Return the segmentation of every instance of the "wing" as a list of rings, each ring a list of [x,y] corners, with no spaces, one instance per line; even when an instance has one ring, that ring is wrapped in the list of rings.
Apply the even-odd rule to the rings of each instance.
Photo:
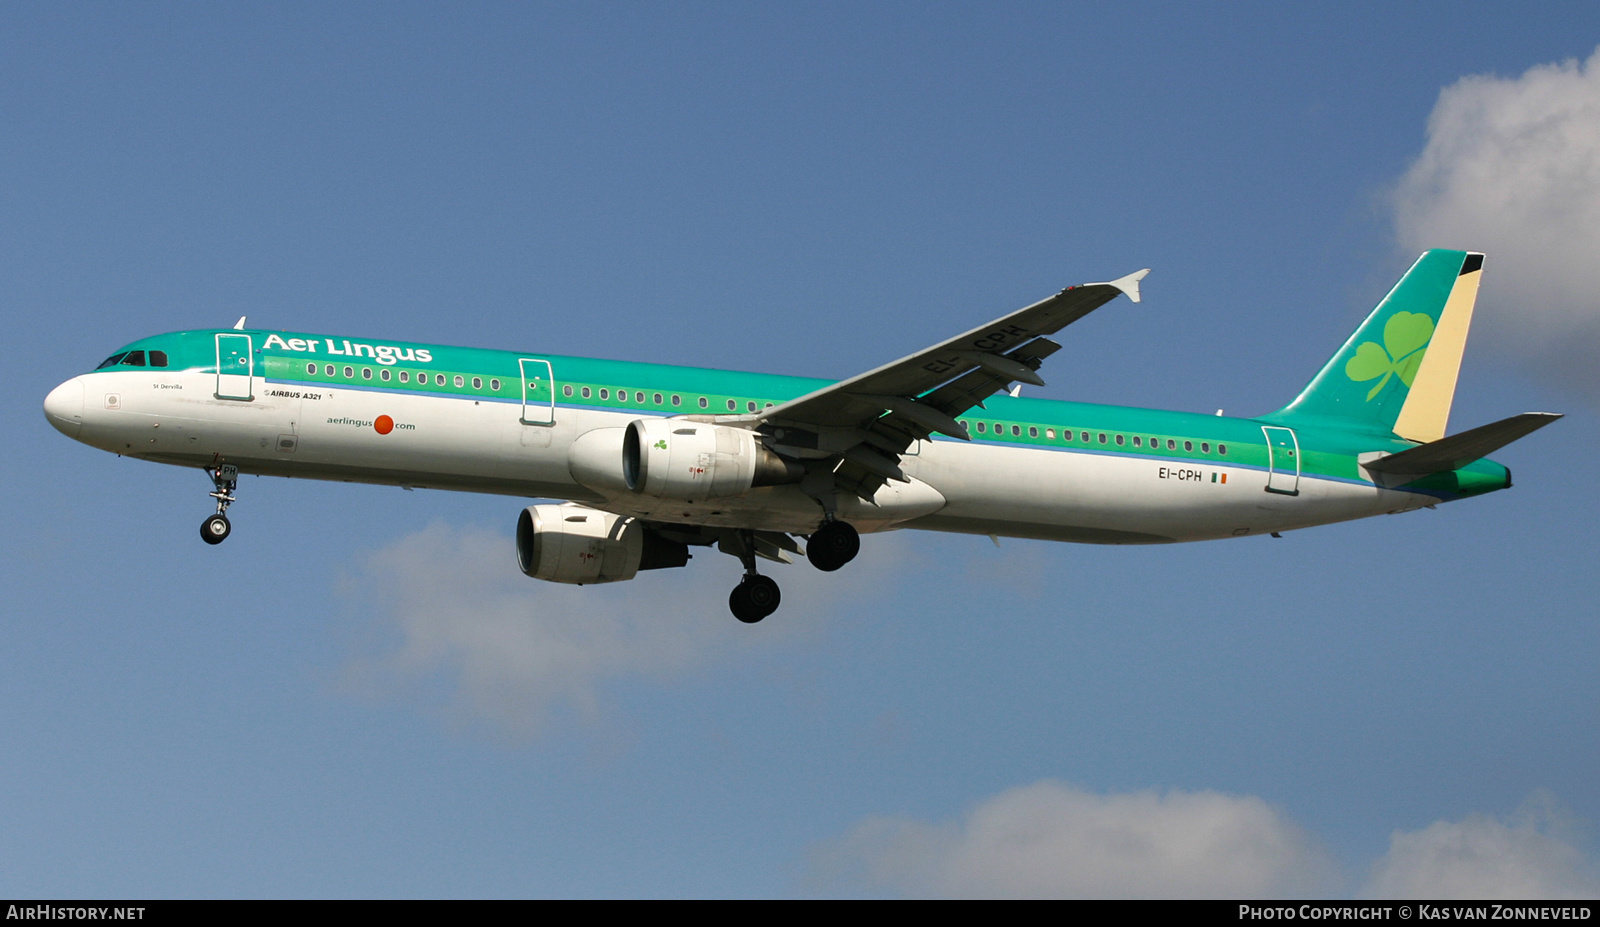
[[[1047,337],[1123,293],[1139,302],[1139,282],[1149,271],[1145,269],[1110,282],[1070,287],[1046,299],[909,356],[757,413],[717,417],[717,422],[758,429],[775,453],[813,462],[807,469],[820,474],[831,466],[833,487],[869,500],[887,479],[907,480],[898,465],[899,456],[915,441],[939,433],[968,441],[971,437],[956,418],[1014,382],[1045,385],[1036,372],[1044,359],[1061,347]]]

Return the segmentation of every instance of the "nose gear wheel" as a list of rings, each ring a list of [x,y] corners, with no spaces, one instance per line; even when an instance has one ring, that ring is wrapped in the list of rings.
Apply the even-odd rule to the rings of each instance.
[[[214,490],[208,495],[217,500],[216,514],[206,517],[201,526],[200,533],[203,540],[210,545],[218,545],[231,534],[231,524],[226,516],[226,511],[236,499],[234,494],[237,486],[238,470],[235,465],[220,465],[214,468],[207,468],[206,472],[213,484]]]

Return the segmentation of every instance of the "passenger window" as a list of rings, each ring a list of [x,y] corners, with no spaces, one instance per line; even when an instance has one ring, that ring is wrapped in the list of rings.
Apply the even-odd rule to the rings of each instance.
[[[157,350],[149,351],[150,366],[154,367],[165,368],[168,366],[168,358],[165,352]]]
[[[1217,446],[1218,454],[1225,456],[1227,453],[1227,448],[1225,444],[1220,444]]]
[[[563,388],[563,395],[566,397],[571,397],[573,394],[573,390],[571,385],[565,385]]]
[[[383,368],[380,373],[382,380],[388,382],[391,378],[391,371],[387,368]]]
[[[1080,438],[1083,443],[1088,443],[1090,440],[1090,434],[1087,431],[1081,432]]]
[[[756,411],[757,407],[757,403],[754,401],[749,401],[747,404],[747,411],[752,413]]]
[[[140,350],[128,352],[121,361],[121,365],[135,366],[142,367],[146,365],[144,351]]]
[[[490,390],[493,392],[498,392],[501,387],[501,381],[497,378],[492,378],[490,381]]]
[[[606,388],[601,388],[599,391],[599,397],[601,400],[605,400],[609,399],[609,390]]]
[[[348,379],[354,379],[354,374],[353,367],[347,366],[344,369],[344,377]]]
[[[1203,442],[1201,445],[1201,449],[1202,453],[1210,454],[1210,447],[1208,442]]]
[[[1187,440],[1183,442],[1183,448],[1186,452],[1190,452],[1193,450],[1193,446],[1192,441]]]
[[[464,378],[460,375],[454,375],[454,385],[457,389],[463,387],[464,383]]]
[[[680,405],[681,400],[679,395],[673,394],[671,397],[671,403],[674,407]]]
[[[407,383],[409,380],[409,372],[402,370],[399,374],[399,381],[402,383]]]
[[[1107,444],[1107,435],[1104,433],[1098,433],[1098,442],[1101,444]]]
[[[314,363],[307,363],[306,370],[307,374],[311,375],[315,375],[317,371],[317,365]]]
[[[1014,436],[1020,436],[1020,426],[1016,425],[1011,425],[1011,434]]]
[[[977,431],[981,434],[986,433],[986,423],[981,421],[977,423]]]
[[[482,388],[482,381],[480,377],[473,377],[471,383],[472,381],[472,387],[474,390],[478,390]]]
[[[1038,429],[1034,426],[1029,426],[1029,438],[1038,438]]]
[[[703,409],[708,409],[708,401],[707,397],[701,396],[698,401],[699,407]]]
[[[362,374],[363,378],[369,380],[372,378],[372,372],[371,368],[362,368]]]
[[[1122,446],[1125,442],[1125,437],[1121,434],[1117,434],[1115,437],[1115,442],[1118,446]]]
[[[730,398],[727,402],[727,407],[729,411],[736,411],[736,401]]]
[[[1136,435],[1132,439],[1132,443],[1135,448],[1141,447],[1141,437]]]
[[[1056,436],[1055,430],[1052,428],[1046,428],[1046,436],[1047,440],[1054,440]],[[1066,439],[1070,440],[1070,435],[1063,434]]]
[[[1174,450],[1176,447],[1176,443],[1174,439],[1167,439],[1166,444],[1168,450]]]
[[[655,393],[653,396],[653,404],[658,405],[662,404],[663,400],[663,395],[659,393]]]
[[[642,405],[645,401],[645,394],[641,391],[635,393],[635,402]],[[656,400],[659,404],[659,394]]]
[[[335,376],[335,368],[333,364],[329,364],[325,366],[324,375],[330,377]]]

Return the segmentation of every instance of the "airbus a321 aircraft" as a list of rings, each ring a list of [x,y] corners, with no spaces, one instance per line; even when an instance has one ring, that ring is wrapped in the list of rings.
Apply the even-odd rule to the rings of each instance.
[[[758,558],[784,562],[801,553],[822,571],[839,570],[858,553],[860,534],[902,528],[1106,544],[1159,543],[1257,535],[1411,509],[1508,488],[1510,471],[1484,456],[1561,416],[1529,412],[1446,437],[1446,425],[1483,265],[1482,254],[1434,249],[1424,254],[1292,403],[1267,415],[1243,418],[1020,398],[1014,385],[1044,385],[1036,371],[1061,346],[1048,337],[1123,293],[1136,303],[1145,270],[1105,283],[1077,286],[880,368],[837,382],[774,375],[248,329],[182,331],[136,341],[53,390],[43,404],[49,422],[71,438],[115,454],[206,470],[217,509],[200,527],[207,544],[225,540],[240,473],[494,493],[565,501],[525,507],[517,520],[516,553],[521,571],[538,580],[582,584],[630,580],[641,570],[686,566],[691,549],[712,546],[741,560],[745,573],[728,601],[740,621],[758,622],[779,607],[779,586],[757,570]]]

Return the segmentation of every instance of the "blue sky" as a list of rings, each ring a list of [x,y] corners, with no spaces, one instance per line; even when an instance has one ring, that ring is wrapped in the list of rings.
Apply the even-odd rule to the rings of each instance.
[[[1600,246],[1600,17],[1590,5],[1456,5],[792,5],[9,5],[0,14],[0,419],[15,448],[2,460],[5,614],[0,626],[0,892],[14,896],[607,896],[1600,893],[1595,488],[1570,468],[1596,457],[1596,248]],[[65,440],[39,414],[47,390],[138,336],[250,319],[267,327],[844,378],[1073,284],[1152,267],[1140,305],[1119,301],[1072,327],[1036,396],[1237,414],[1265,413],[1291,398],[1424,246],[1487,250],[1485,286],[1452,420],[1456,430],[1533,409],[1569,417],[1497,456],[1516,474],[1514,490],[1432,511],[1236,542],[1125,550],[905,533],[873,538],[845,572],[783,568],[784,610],[754,629],[724,612],[737,563],[715,555],[617,587],[557,588],[518,575],[510,547],[521,500],[247,478],[227,545],[208,549],[195,535],[209,486],[199,473],[110,457]],[[1148,838],[1148,856],[1119,857],[1085,836],[1108,827]],[[1217,820],[1248,838],[1232,853],[1186,851]]]

